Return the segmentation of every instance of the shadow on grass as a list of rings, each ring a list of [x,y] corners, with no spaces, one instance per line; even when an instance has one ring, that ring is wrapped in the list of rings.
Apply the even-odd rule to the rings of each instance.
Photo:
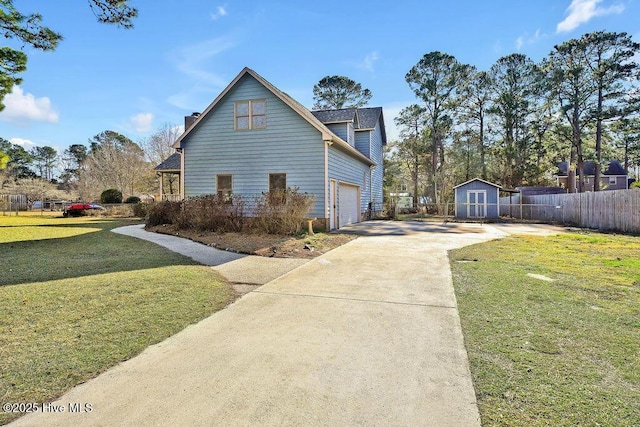
[[[16,241],[0,244],[0,272],[0,286],[30,283],[70,278],[79,278],[91,275],[156,268],[173,265],[199,265],[195,261],[148,242],[141,241],[135,238],[112,233],[111,229],[132,223],[127,221],[98,220],[89,222],[80,223],[22,226],[26,227],[51,227],[100,228],[97,231],[58,238],[54,237],[45,239]]]

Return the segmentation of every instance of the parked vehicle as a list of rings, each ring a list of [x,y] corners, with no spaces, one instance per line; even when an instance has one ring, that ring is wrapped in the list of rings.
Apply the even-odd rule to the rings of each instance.
[[[74,203],[67,206],[63,213],[63,217],[74,216],[79,216],[86,215],[90,211],[101,210],[105,210],[105,208],[97,204],[81,203]]]

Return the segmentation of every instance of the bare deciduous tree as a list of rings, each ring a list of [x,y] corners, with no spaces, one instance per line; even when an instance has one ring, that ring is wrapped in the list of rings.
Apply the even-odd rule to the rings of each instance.
[[[91,139],[91,151],[83,163],[79,175],[79,191],[84,199],[95,199],[104,190],[110,188],[117,188],[125,197],[134,195],[139,192],[144,193],[148,191],[149,179],[152,174],[152,165],[145,161],[143,149],[126,137],[113,131],[105,131]]]
[[[140,145],[144,151],[147,158],[154,166],[160,164],[175,152],[173,145],[174,143],[183,131],[183,127],[170,124],[166,121],[157,129],[155,133],[140,142]]]

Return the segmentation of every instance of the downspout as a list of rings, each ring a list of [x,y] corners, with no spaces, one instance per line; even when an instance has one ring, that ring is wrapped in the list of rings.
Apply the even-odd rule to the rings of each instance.
[[[329,139],[323,139],[324,145],[324,190],[325,198],[324,202],[325,222],[325,229],[330,232],[330,223],[331,219],[332,211],[330,204],[331,198],[329,180],[329,153],[328,148],[334,143]]]
[[[376,166],[370,166],[369,168],[370,172],[369,181],[369,193],[370,191],[369,202],[370,209],[369,212],[369,220],[373,219],[372,216],[373,212],[375,211],[373,201],[373,171]]]
[[[185,199],[185,153],[182,147],[175,150],[181,153],[181,158],[180,179],[180,195],[181,199]]]

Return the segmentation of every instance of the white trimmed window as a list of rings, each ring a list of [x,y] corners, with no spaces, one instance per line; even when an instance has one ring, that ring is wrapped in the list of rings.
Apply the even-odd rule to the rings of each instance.
[[[266,100],[249,100],[245,101],[235,101],[235,129],[240,130],[261,129],[266,128],[267,121],[266,120]]]
[[[617,183],[617,177],[613,176],[609,176],[609,184],[612,185],[616,185]]]

